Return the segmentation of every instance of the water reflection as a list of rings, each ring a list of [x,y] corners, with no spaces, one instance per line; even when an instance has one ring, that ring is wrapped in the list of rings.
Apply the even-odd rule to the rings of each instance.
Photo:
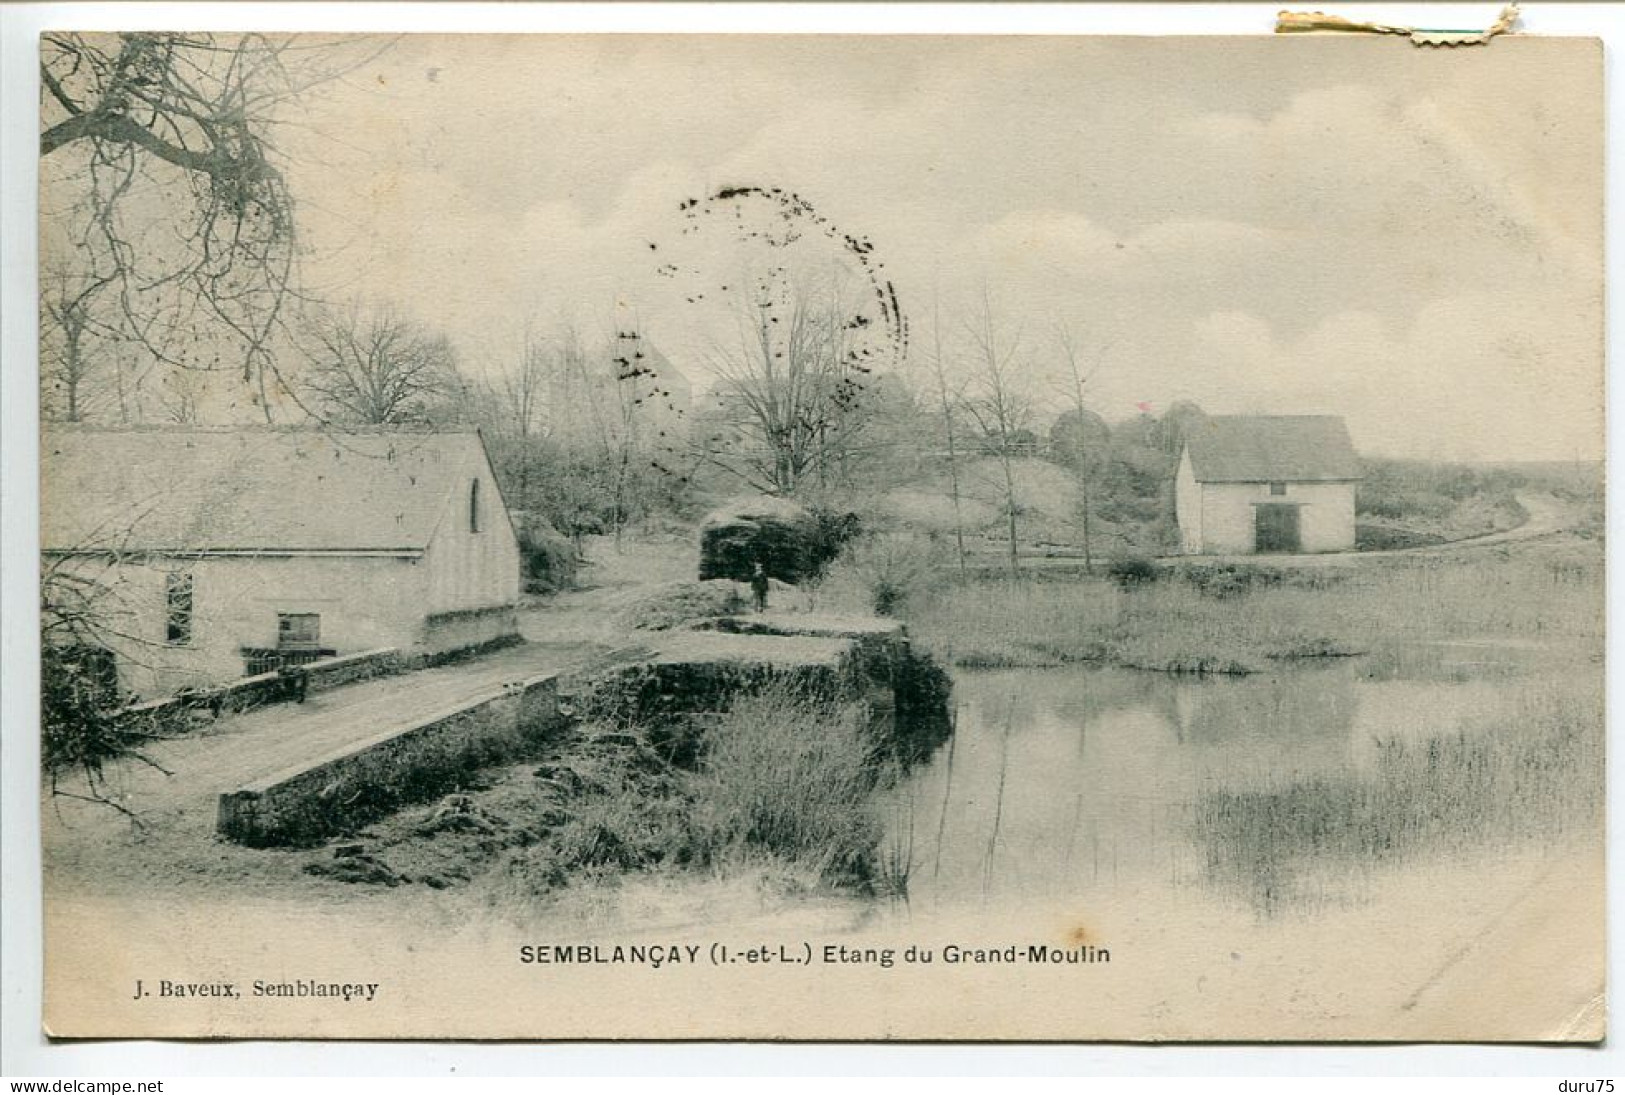
[[[1355,661],[1240,678],[1198,679],[1098,668],[964,672],[957,677],[958,729],[954,739],[905,786],[899,805],[898,843],[911,849],[910,902],[929,906],[1178,886],[1226,892],[1270,913],[1287,903],[1357,900],[1368,868],[1449,853],[1463,834],[1490,841],[1518,827],[1508,819],[1531,810],[1579,768],[1594,764],[1600,810],[1600,683],[1587,677],[1532,687],[1509,670],[1485,679],[1458,679],[1446,656],[1407,674],[1391,659],[1376,674]],[[1523,728],[1516,743],[1481,738],[1480,727],[1511,717]]]

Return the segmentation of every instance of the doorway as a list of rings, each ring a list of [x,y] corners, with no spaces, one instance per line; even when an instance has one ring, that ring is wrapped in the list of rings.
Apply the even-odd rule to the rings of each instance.
[[[1295,553],[1301,551],[1300,507],[1296,505],[1275,503],[1255,505],[1255,552],[1260,553]]]

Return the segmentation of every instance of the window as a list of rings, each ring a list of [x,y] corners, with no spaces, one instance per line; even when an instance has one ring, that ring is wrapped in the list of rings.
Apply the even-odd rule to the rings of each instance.
[[[166,642],[171,645],[185,645],[191,643],[193,626],[193,598],[194,586],[192,573],[187,572],[171,572],[166,577]]]
[[[480,493],[480,481],[476,479],[471,481],[469,496],[469,530],[472,534],[481,532]]]
[[[1271,482],[1269,485],[1269,493],[1273,496],[1284,496],[1287,492],[1287,486],[1285,482]]]
[[[278,650],[291,650],[314,649],[320,645],[320,615],[312,613],[284,613],[278,615]]]

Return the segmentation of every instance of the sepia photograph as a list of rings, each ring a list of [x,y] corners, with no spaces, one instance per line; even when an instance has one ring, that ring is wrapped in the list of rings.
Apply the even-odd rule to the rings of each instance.
[[[1509,33],[1451,48],[1369,33],[1226,36],[222,33],[51,29],[38,39],[39,785],[46,1034],[54,1038],[1597,1043],[1606,1037],[1603,50],[1598,39]]]

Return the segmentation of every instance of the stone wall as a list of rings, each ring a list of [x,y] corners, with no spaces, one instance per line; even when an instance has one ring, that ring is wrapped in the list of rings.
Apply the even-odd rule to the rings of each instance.
[[[868,704],[880,743],[907,762],[925,756],[947,735],[949,683],[946,673],[911,647],[901,626],[892,621],[791,616],[775,619],[758,616],[715,622],[716,631],[670,633],[634,663],[561,680],[554,674],[506,687],[471,702],[435,714],[219,796],[217,828],[228,839],[255,846],[311,844],[356,829],[404,805],[455,790],[481,767],[528,756],[573,720],[637,723],[649,730],[649,742],[680,766],[696,757],[708,716],[726,710],[742,694],[785,682],[813,694]]]
[[[399,651],[393,648],[382,649],[335,656],[310,663],[304,667],[308,677],[308,692],[319,692],[357,681],[397,673],[405,667]]]
[[[253,846],[312,844],[363,825],[413,801],[422,801],[455,789],[479,768],[531,754],[562,726],[556,677],[550,675],[503,688],[483,698],[429,716],[405,728],[393,727],[369,740],[219,796],[216,829],[230,840]]]
[[[237,679],[214,687],[187,690],[175,696],[141,702],[115,712],[113,716],[128,732],[170,736],[188,731],[197,718],[247,710],[267,704],[292,701],[299,697],[299,677],[270,672]],[[387,648],[325,658],[302,666],[305,694],[323,691],[358,681],[400,672],[407,665],[397,649]]]
[[[866,704],[881,742],[906,760],[919,759],[947,738],[951,684],[947,672],[913,648],[901,623],[881,619],[785,615],[724,617],[708,622],[709,631],[673,634],[650,658],[566,684],[567,701],[578,718],[645,725],[654,744],[667,750],[670,759],[681,765],[697,754],[707,715],[727,710],[738,696],[785,684],[805,694]]]
[[[914,648],[903,624],[896,621],[866,617],[768,615],[735,617],[718,623],[724,629],[746,634],[838,638],[850,643],[847,659],[849,685],[868,703],[878,730],[899,758],[909,763],[921,760],[947,739],[952,729],[949,708],[952,688],[951,675],[928,655]]]
[[[425,618],[419,654],[430,659],[445,653],[482,648],[518,638],[517,612],[513,603],[479,608],[435,613]]]

